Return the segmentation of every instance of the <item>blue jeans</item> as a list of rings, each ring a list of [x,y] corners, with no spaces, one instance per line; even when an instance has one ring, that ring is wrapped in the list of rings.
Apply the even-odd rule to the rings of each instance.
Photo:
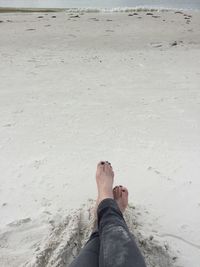
[[[138,248],[135,242],[132,234],[130,233],[122,214],[115,200],[109,198],[104,200],[99,204],[97,212],[98,218],[98,230],[92,233],[88,241],[85,246],[81,251],[77,258],[71,263],[69,267],[146,267],[145,261]]]

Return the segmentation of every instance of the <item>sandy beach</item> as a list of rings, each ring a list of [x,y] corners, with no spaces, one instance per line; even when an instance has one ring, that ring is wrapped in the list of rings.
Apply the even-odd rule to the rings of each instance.
[[[108,13],[64,12],[12,13],[0,13],[0,184],[0,267],[39,266],[65,266],[60,264],[54,265],[35,262],[33,258],[37,254],[38,248],[42,249],[53,237],[49,233],[55,230],[61,222],[71,229],[77,229],[76,219],[84,203],[88,204],[88,199],[95,199],[97,194],[95,180],[96,164],[101,160],[110,160],[115,171],[115,185],[122,184],[129,188],[130,202],[136,213],[132,220],[138,220],[140,234],[147,238],[155,239],[174,255],[172,266],[183,267],[200,267],[200,178],[200,42],[200,12],[196,11],[130,12]],[[65,241],[68,232],[65,228],[62,238],[62,245],[67,249]],[[160,263],[158,267],[163,267],[168,265]]]

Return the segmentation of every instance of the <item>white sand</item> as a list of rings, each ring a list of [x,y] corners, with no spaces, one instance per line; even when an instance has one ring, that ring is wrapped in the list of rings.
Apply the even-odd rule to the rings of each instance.
[[[162,16],[156,19],[141,12],[139,16],[130,16],[126,13],[114,14],[84,14],[77,18],[70,18],[70,14],[61,13],[53,14],[0,14],[0,60],[0,233],[0,265],[4,267],[22,265],[33,260],[32,252],[40,248],[48,247],[49,233],[49,224],[53,219],[62,222],[67,218],[70,208],[79,208],[87,199],[96,197],[96,187],[94,179],[96,163],[104,158],[111,162],[115,170],[116,180],[115,184],[123,184],[129,188],[131,201],[141,212],[141,228],[145,236],[153,235],[161,242],[168,243],[169,247],[178,258],[176,264],[185,267],[199,267],[200,257],[200,237],[199,233],[200,219],[200,163],[200,13],[188,13],[192,15],[189,25],[182,14],[170,12],[156,14]],[[72,219],[70,229],[75,226]],[[178,45],[170,46],[176,40]]]

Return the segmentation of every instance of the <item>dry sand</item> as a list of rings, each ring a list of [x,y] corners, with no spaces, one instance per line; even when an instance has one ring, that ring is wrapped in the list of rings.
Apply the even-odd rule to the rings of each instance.
[[[82,214],[88,213],[81,206],[89,198],[96,199],[96,187],[94,178],[96,163],[100,160],[110,160],[115,170],[116,180],[115,184],[123,184],[129,188],[131,201],[136,207],[135,211],[129,207],[128,223],[139,242],[150,266],[171,266],[171,257],[176,257],[175,266],[192,267],[199,267],[200,257],[200,181],[199,177],[200,167],[200,12],[186,12],[187,15],[171,12],[154,12],[155,18],[141,11],[136,15],[125,13],[81,13],[77,18],[75,13],[0,13],[0,201],[0,267],[21,266],[61,266],[77,253],[89,232],[88,215],[83,223]],[[74,242],[79,242],[74,252]]]

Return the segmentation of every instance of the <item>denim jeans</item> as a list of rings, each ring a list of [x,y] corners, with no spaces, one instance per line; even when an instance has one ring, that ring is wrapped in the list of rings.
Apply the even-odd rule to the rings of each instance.
[[[122,214],[115,200],[109,198],[103,200],[99,205],[97,210],[98,222],[98,230],[93,232],[90,237],[88,241],[76,259],[71,263],[69,267],[146,267],[145,261],[138,248],[135,242],[132,234],[130,233]]]

